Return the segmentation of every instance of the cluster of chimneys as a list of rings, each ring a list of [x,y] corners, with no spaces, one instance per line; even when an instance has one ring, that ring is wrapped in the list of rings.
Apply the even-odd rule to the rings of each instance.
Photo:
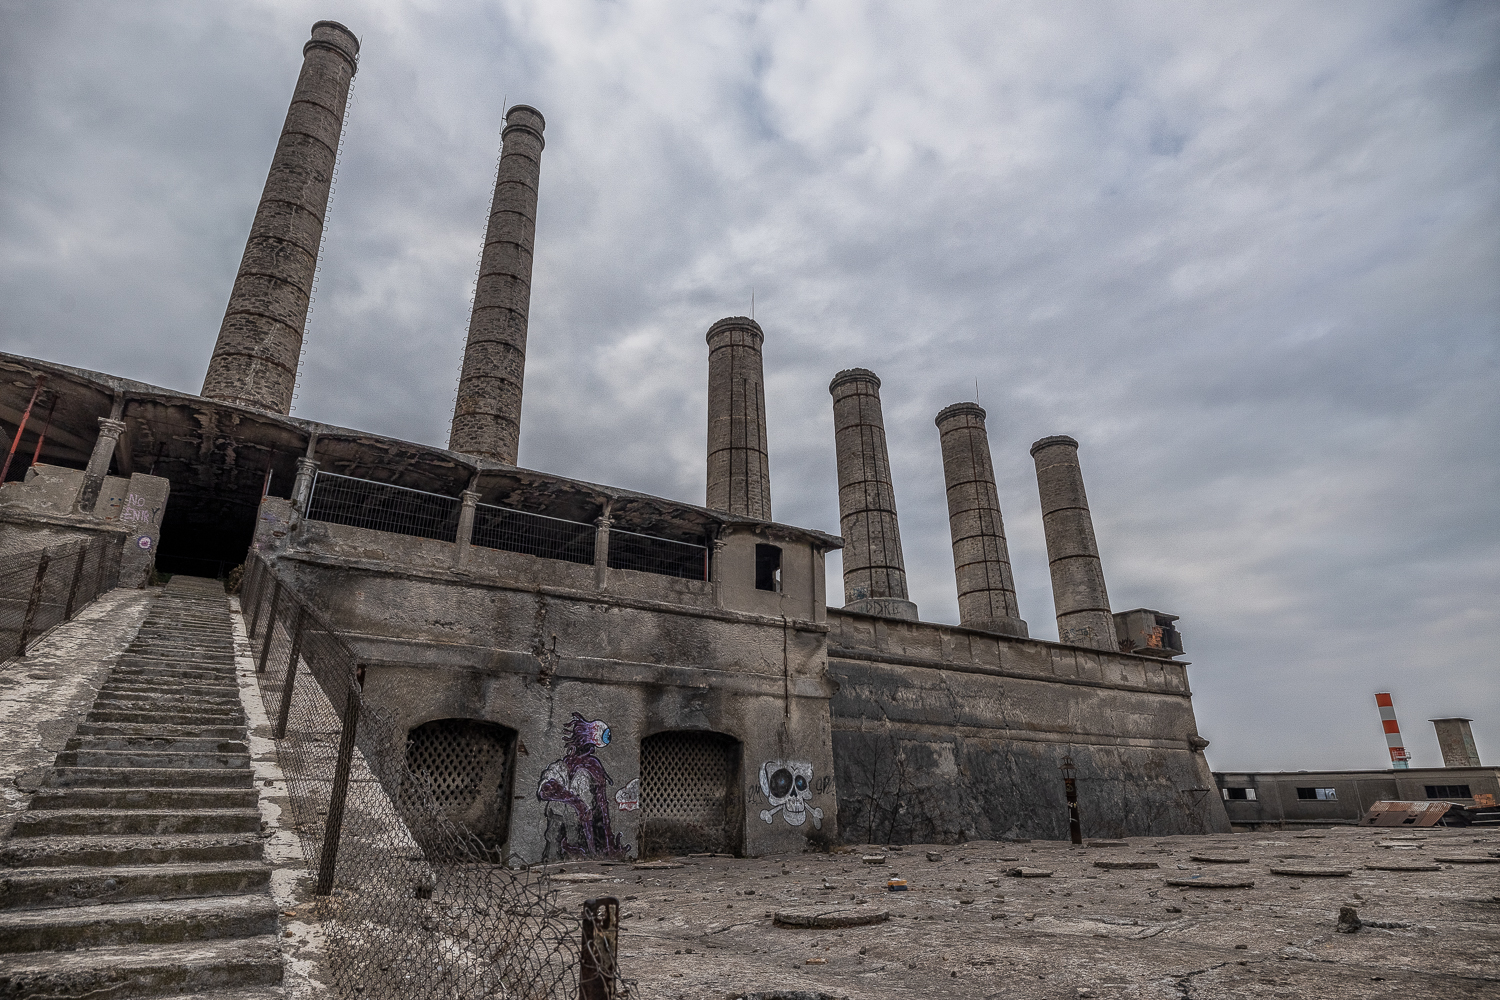
[[[358,42],[348,29],[334,21],[318,21],[304,47],[304,61],[204,383],[202,396],[281,413],[289,413],[349,87],[357,68]],[[517,457],[539,175],[545,121],[535,109],[519,104],[508,111],[449,441],[450,450],[514,465]],[[846,607],[915,621],[918,612],[908,595],[879,396],[880,379],[868,370],[841,371],[830,384],[834,408]],[[962,625],[1020,637],[1028,633],[1019,613],[984,422],[985,410],[964,401],[938,413]],[[771,509],[760,327],[752,319],[732,316],[710,327],[707,507],[769,521]],[[1047,437],[1033,445],[1061,642],[1113,651],[1121,648],[1111,613],[1073,438]],[[1143,610],[1141,651],[1167,655],[1179,650],[1169,616]]]
[[[840,371],[829,384],[833,405],[846,609],[916,621],[918,608],[909,600],[879,392],[881,380],[865,368]],[[975,402],[960,402],[944,408],[935,417],[941,440],[961,626],[1025,638],[1029,632],[1019,612],[985,425],[985,411]],[[771,519],[760,325],[744,316],[719,320],[708,330],[709,368],[707,507],[753,517]],[[1094,536],[1074,439],[1058,435],[1037,441],[1030,450],[1036,464],[1060,642],[1112,651],[1120,649]]]

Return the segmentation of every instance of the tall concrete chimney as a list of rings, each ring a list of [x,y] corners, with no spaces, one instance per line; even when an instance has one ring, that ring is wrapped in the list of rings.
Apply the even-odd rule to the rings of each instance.
[[[544,117],[532,107],[518,104],[507,111],[503,141],[449,441],[449,449],[514,465],[517,461],[541,152],[544,147]]]
[[[317,21],[304,48],[304,60],[201,392],[206,397],[284,414],[289,413],[349,88],[357,67],[359,43],[348,28],[334,21]]]
[[[1030,450],[1035,461],[1060,642],[1116,652],[1119,648],[1077,454],[1078,441],[1068,436],[1052,436],[1037,441]]]
[[[917,606],[909,601],[879,393],[880,379],[865,368],[839,371],[828,387],[833,398],[841,531],[844,538],[843,569],[846,609],[889,617],[918,620]]]
[[[960,402],[942,409],[934,420],[940,434],[961,626],[1023,637],[1028,635],[1026,623],[1020,618],[985,424],[986,411],[976,403]]]
[[[1434,725],[1445,767],[1482,767],[1470,726],[1472,720],[1464,718],[1432,719]]]
[[[711,325],[706,337],[709,348],[708,441],[706,507],[766,520],[772,518],[766,423],[762,351],[763,331],[754,320],[744,317],[727,317]]]

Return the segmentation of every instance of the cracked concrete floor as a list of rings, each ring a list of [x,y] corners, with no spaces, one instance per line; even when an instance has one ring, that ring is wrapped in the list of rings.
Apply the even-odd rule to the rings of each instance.
[[[566,883],[560,903],[573,908],[590,896],[615,895],[622,901],[622,970],[644,998],[732,998],[751,991],[798,990],[835,997],[1061,998],[1108,997],[1156,1000],[1262,997],[1496,997],[1500,992],[1500,865],[1444,863],[1445,856],[1490,857],[1500,852],[1500,830],[1382,831],[1346,827],[1317,831],[1132,839],[1112,848],[1049,842],[914,846],[744,859],[697,857],[672,859],[680,868],[640,869],[627,864],[579,863],[558,867],[557,872],[603,875],[600,881]],[[812,907],[889,911],[885,923],[834,930],[783,929],[772,925],[773,911]],[[1253,889],[1172,888],[1164,880],[1199,875],[1254,880]],[[1344,903],[1388,927],[1336,934],[1337,911]],[[1269,870],[1288,865],[1352,867],[1346,877],[1286,877]],[[1439,864],[1437,872],[1366,870],[1365,865],[1393,862]],[[1006,869],[1024,865],[1054,871],[1046,878],[1010,878]],[[1104,869],[1098,861],[1157,862],[1157,869]],[[1194,862],[1193,856],[1245,857],[1244,863]],[[907,893],[886,891],[891,877],[908,879]],[[883,865],[863,864],[865,854],[886,854]]]

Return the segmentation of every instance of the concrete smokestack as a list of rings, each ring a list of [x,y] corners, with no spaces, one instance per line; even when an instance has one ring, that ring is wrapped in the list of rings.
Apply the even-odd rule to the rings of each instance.
[[[314,23],[310,39],[304,46],[304,61],[242,259],[203,386],[202,396],[284,414],[289,413],[349,88],[357,66],[359,43],[346,27],[330,20]]]
[[[516,105],[507,112],[499,163],[450,436],[449,449],[514,465],[517,461],[541,152],[544,147],[544,117],[530,106]]]
[[[1051,436],[1038,441],[1030,448],[1036,467],[1060,642],[1116,652],[1119,648],[1077,454],[1078,442],[1069,436]]]
[[[706,507],[766,520],[772,518],[766,425],[762,352],[763,330],[753,319],[729,316],[711,325],[706,337],[709,348],[708,445]]]
[[[986,412],[977,403],[961,402],[942,409],[935,420],[940,436],[950,522],[961,626],[1026,638],[1027,624],[1020,618],[985,424]]]
[[[879,393],[880,379],[865,368],[839,372],[828,386],[833,399],[841,529],[844,538],[843,569],[846,609],[917,621],[917,606],[909,601]]]
[[[1464,718],[1432,719],[1434,725],[1445,767],[1482,767],[1470,726],[1472,720]]]

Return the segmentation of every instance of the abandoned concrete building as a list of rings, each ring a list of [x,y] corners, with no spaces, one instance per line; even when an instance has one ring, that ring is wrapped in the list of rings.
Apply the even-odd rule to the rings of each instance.
[[[960,625],[923,622],[908,592],[876,374],[856,367],[831,376],[841,534],[774,521],[762,362],[767,335],[753,319],[731,316],[706,326],[709,398],[705,501],[701,506],[516,467],[544,118],[530,106],[509,108],[448,447],[414,443],[288,415],[342,121],[359,45],[342,25],[317,23],[199,395],[0,353],[0,416],[14,461],[0,495],[1,550],[85,534],[109,534],[132,561],[131,586],[158,572],[215,577],[254,557],[340,628],[363,664],[364,694],[394,713],[411,767],[431,774],[449,812],[519,861],[709,851],[760,856],[838,842],[924,842],[1068,835],[1061,765],[1076,766],[1083,826],[1091,836],[1226,832],[1230,825],[1195,723],[1183,646],[1172,615],[1148,609],[1112,612],[1074,439],[1055,435],[1033,445],[1060,642],[1031,638],[1016,597],[982,408],[962,401],[935,415],[947,486]],[[827,605],[825,554],[843,548],[843,607]]]

